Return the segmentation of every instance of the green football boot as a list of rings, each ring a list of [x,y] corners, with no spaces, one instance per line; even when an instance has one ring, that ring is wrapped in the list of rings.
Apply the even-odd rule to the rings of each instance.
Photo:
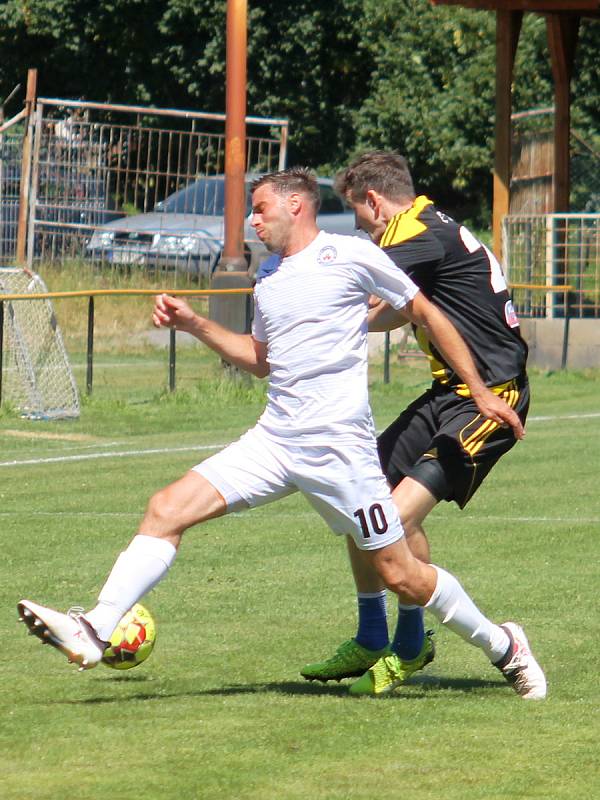
[[[401,660],[394,652],[383,656],[356,681],[349,688],[349,693],[354,696],[380,696],[391,693],[398,687],[404,684],[412,674],[422,669],[434,659],[435,649],[432,639],[433,631],[427,631],[421,652],[414,660]]]
[[[324,682],[331,680],[339,681],[345,678],[361,676],[383,656],[389,653],[389,646],[375,651],[369,650],[358,644],[354,638],[340,645],[332,657],[322,662],[306,665],[301,671],[301,675],[308,680],[316,680]]]

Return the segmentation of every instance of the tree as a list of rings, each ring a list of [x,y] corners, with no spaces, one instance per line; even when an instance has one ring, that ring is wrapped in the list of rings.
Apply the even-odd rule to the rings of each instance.
[[[356,110],[357,148],[378,147],[398,149],[408,157],[418,185],[443,204],[481,224],[486,221],[491,197],[491,171],[493,162],[495,94],[495,14],[454,7],[433,7],[425,0],[366,0],[365,48],[373,68],[368,96]],[[515,66],[514,111],[553,105],[552,79],[544,16],[525,14]],[[597,54],[600,43],[600,24],[587,20],[583,24],[574,85],[573,118],[589,137],[598,132],[600,83]]]
[[[426,0],[249,0],[248,109],[251,114],[289,118],[290,124],[290,163],[303,163],[328,172],[343,166],[355,151],[375,147],[395,148],[408,156],[419,187],[461,215],[483,221],[491,193],[495,71],[495,14],[456,7],[434,7]],[[40,67],[39,92],[52,96],[218,111],[225,109],[225,0],[6,0],[0,7],[0,97],[5,97],[31,66]],[[543,16],[525,13],[517,57],[514,108],[520,110],[552,104],[552,80]],[[600,43],[600,23],[584,21],[577,57],[573,112],[574,124],[590,142],[599,135],[600,73],[597,56]]]

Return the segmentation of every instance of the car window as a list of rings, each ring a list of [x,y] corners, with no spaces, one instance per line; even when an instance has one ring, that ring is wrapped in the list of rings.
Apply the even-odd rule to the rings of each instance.
[[[321,204],[319,214],[342,214],[346,210],[341,200],[331,186],[324,185],[320,185]]]
[[[223,178],[209,178],[198,180],[181,190],[171,195],[156,205],[155,210],[166,213],[183,213],[216,216],[224,216],[225,196],[225,182]],[[248,193],[246,199],[246,215],[251,212],[251,201]],[[250,186],[246,185],[247,191]]]
[[[224,210],[224,181],[201,179],[168,197],[164,202],[157,204],[157,209],[166,213],[191,213],[223,216]]]

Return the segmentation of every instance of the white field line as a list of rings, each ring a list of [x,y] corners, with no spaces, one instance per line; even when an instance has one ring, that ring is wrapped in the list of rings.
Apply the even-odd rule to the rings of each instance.
[[[194,445],[181,447],[144,449],[123,451],[113,451],[84,454],[33,459],[14,460],[5,462],[0,462],[0,467],[4,467],[72,462],[105,458],[113,458],[130,457],[196,451],[211,451],[218,450],[226,446],[225,444],[214,444],[210,445]]]
[[[104,458],[119,458],[167,454],[181,452],[203,451],[218,450],[224,447],[229,443],[219,443],[208,445],[193,445],[182,447],[141,449],[122,451],[113,451],[65,456],[61,456],[32,459],[15,460],[0,462],[0,467],[25,466],[58,463],[63,463]],[[539,416],[530,417],[527,422],[543,422],[563,420],[580,420],[600,418],[600,412],[591,412],[593,413],[579,414]]]
[[[564,524],[575,525],[600,524],[600,517],[582,517],[516,516],[480,515],[464,513],[462,519],[464,523],[472,522],[476,523],[485,522],[517,523],[522,524]],[[142,512],[106,512],[84,511],[47,511],[39,510],[35,511],[27,510],[27,517],[52,517],[111,518],[140,518]],[[277,516],[292,519],[306,518],[317,519],[317,513],[311,510],[290,512],[278,510]],[[228,517],[246,516],[249,512],[254,515],[271,514],[270,505],[246,511],[229,513]],[[0,519],[15,517],[23,517],[23,510],[11,512],[7,511],[0,512]],[[435,513],[430,516],[440,522],[444,519],[444,515]]]
[[[131,362],[133,363],[123,362],[112,363],[108,362],[104,363],[94,361],[94,371],[106,368],[130,368],[133,366],[139,366],[140,362]],[[165,360],[160,361],[156,360],[143,360],[143,366],[146,367],[164,366]],[[73,370],[87,370],[87,363],[71,364]]]
[[[570,420],[591,419],[600,417],[600,412],[589,412],[591,413],[562,415],[536,416],[528,417],[527,424],[531,422],[541,422],[561,420]]]

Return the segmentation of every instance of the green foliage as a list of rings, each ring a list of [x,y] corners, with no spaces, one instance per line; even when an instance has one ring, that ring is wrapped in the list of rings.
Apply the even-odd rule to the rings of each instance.
[[[432,6],[428,0],[302,0],[291,4],[277,0],[254,0],[248,4],[248,111],[253,114],[290,118],[290,163],[304,163],[322,170],[335,171],[359,148],[394,147],[409,156],[418,185],[440,203],[481,224],[487,220],[476,213],[490,196],[494,121],[495,15],[458,7]],[[32,65],[40,68],[40,94],[218,111],[225,108],[225,0],[40,0],[36,1],[8,0],[0,6],[0,96],[4,98]],[[525,13],[517,56],[514,109],[518,111],[552,104],[552,85],[544,16]],[[573,119],[580,133],[592,143],[600,130],[600,68],[597,54],[600,41],[600,23],[582,19],[573,90]]]
[[[489,196],[493,158],[495,91],[495,18],[493,14],[455,7],[434,7],[421,0],[365,0],[370,25],[367,34],[370,58],[374,66],[369,94],[356,114],[359,148],[377,147],[398,149],[409,158],[418,185],[435,198],[439,204],[460,209],[459,215],[475,215],[483,197]],[[550,67],[545,49],[545,31],[543,18],[526,14],[516,66],[514,109],[523,109],[550,102]],[[480,225],[486,219],[475,219]]]
[[[376,0],[366,0],[365,4],[371,24],[368,32],[370,61],[374,64],[369,95],[357,113],[358,146],[396,149],[408,156],[418,185],[442,202],[446,199],[448,184],[455,193],[488,179],[492,129],[491,120],[493,109],[493,19],[489,14],[469,12],[461,9],[434,8],[418,0]]]
[[[316,167],[332,161],[342,161],[354,139],[351,112],[357,101],[367,91],[368,73],[364,64],[365,53],[362,38],[365,20],[362,0],[331,0],[327,3],[304,0],[291,4],[280,0],[259,0],[251,5],[255,10],[250,22],[249,71],[249,105],[260,114],[290,117],[291,123],[290,163],[305,162]]]

